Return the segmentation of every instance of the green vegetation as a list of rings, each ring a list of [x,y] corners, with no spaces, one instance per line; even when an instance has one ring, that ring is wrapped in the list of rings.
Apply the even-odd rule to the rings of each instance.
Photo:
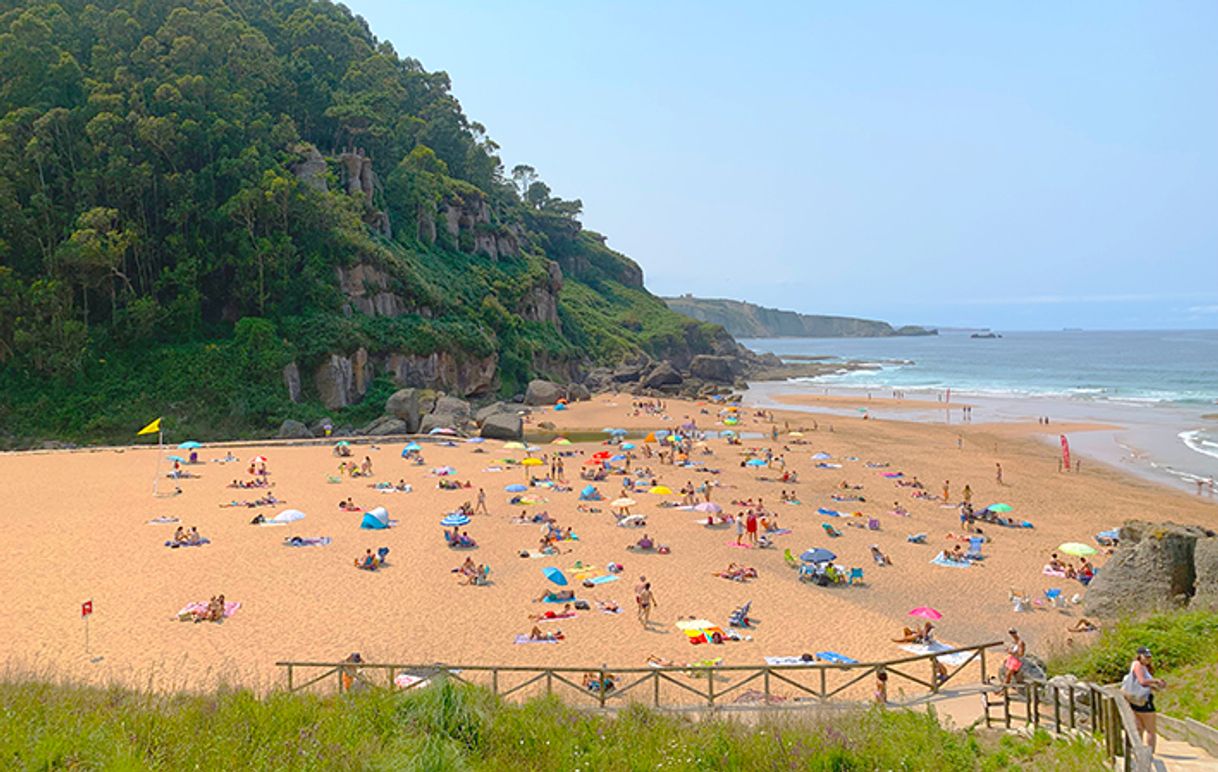
[[[873,709],[819,719],[808,715],[753,724],[718,720],[697,722],[633,707],[614,718],[578,712],[553,699],[513,705],[498,703],[486,690],[447,683],[404,695],[381,690],[330,698],[278,693],[260,699],[245,691],[223,691],[214,695],[154,696],[130,691],[10,681],[0,684],[0,764],[13,769],[88,768],[131,769],[374,769],[441,770],[558,769],[605,770],[797,768],[815,770],[988,770],[1021,769],[1088,770],[1102,767],[1100,751],[1086,740],[1056,741],[1044,735],[984,742],[972,734],[945,730],[931,714]]]
[[[1049,661],[1050,673],[1072,673],[1081,678],[1103,683],[1118,683],[1125,675],[1139,646],[1147,646],[1153,651],[1157,675],[1168,681],[1168,689],[1155,696],[1156,706],[1162,712],[1210,723],[1218,721],[1218,631],[1218,613],[1206,611],[1183,611],[1157,614],[1141,620],[1124,620],[1104,629],[1094,645],[1066,653]]]
[[[895,329],[887,322],[848,317],[804,314],[792,311],[774,309],[736,300],[698,298],[685,295],[663,299],[670,309],[699,320],[723,326],[731,335],[739,337],[875,337],[936,335],[935,330],[913,325],[907,325]]]
[[[485,128],[462,113],[447,75],[400,56],[345,7],[325,0],[150,0],[133,5],[112,0],[0,0],[0,423],[9,443],[51,437],[81,441],[121,437],[154,415],[201,438],[270,433],[284,417],[306,418],[320,412],[309,376],[324,357],[365,348],[375,359],[392,353],[498,357],[500,392],[514,394],[532,376],[564,373],[571,363],[608,363],[625,353],[704,345],[724,334],[673,313],[643,289],[641,269],[580,225],[581,202],[557,197],[528,165],[506,173]],[[279,371],[293,360],[300,367],[307,405],[290,404]],[[358,291],[392,297],[392,308],[365,315],[351,306]],[[362,288],[339,285],[338,270],[374,270]],[[353,422],[371,409],[359,406],[336,419]],[[257,328],[256,337],[239,335],[245,321]],[[551,262],[565,273],[561,292]]]

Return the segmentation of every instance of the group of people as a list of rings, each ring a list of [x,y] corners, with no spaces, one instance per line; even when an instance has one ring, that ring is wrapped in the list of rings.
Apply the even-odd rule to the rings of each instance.
[[[373,466],[370,456],[365,456],[364,461],[357,465],[353,462],[349,463],[345,461],[341,462],[338,467],[339,476],[350,476],[351,478],[366,477],[371,477],[373,474]]]
[[[204,543],[204,540],[199,533],[197,527],[193,526],[188,530],[180,525],[175,531],[174,535],[171,541],[171,546],[196,546]]]
[[[1086,557],[1081,557],[1077,569],[1072,561],[1062,560],[1054,551],[1045,567],[1046,571],[1062,575],[1066,578],[1074,579],[1085,585],[1089,585],[1095,574],[1095,570]]]

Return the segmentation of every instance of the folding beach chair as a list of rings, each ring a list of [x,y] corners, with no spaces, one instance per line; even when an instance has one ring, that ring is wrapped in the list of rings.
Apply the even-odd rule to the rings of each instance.
[[[833,537],[839,537],[842,535],[841,532],[828,523],[821,523],[822,527],[828,536]]]
[[[784,562],[790,567],[797,570],[800,566],[799,561],[794,557],[790,549],[788,547],[784,553]]]
[[[911,534],[906,537],[907,542],[915,544],[927,544],[927,534],[923,533],[919,533],[917,534]]]
[[[734,627],[749,628],[751,625],[748,615],[751,605],[751,600],[732,612],[729,617],[729,626]]]
[[[848,579],[848,583],[851,585],[863,583],[864,575],[863,569],[859,567],[850,568],[850,573]]]
[[[870,530],[877,531],[881,529],[880,521],[876,517],[872,517],[868,519],[867,528]]]
[[[965,556],[968,560],[982,560],[986,557],[982,552],[982,546],[984,542],[984,537],[970,537],[969,542],[969,548]]]
[[[1046,601],[1056,608],[1063,608],[1065,604],[1062,594],[1062,590],[1058,588],[1045,589],[1044,593]]]

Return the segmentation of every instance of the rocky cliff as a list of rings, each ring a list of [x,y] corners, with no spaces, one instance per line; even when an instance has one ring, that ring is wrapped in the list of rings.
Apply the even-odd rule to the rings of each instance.
[[[1119,530],[1119,546],[1093,579],[1084,600],[1087,613],[1102,617],[1113,617],[1128,613],[1139,614],[1155,610],[1184,607],[1218,609],[1218,533],[1202,527],[1131,520]]]
[[[759,306],[751,303],[724,299],[707,299],[683,296],[663,298],[668,306],[673,310],[699,320],[721,325],[733,336],[749,338],[756,337],[884,337],[914,335],[935,335],[936,331],[914,326],[907,326],[896,329],[886,322],[839,316],[811,315]]]

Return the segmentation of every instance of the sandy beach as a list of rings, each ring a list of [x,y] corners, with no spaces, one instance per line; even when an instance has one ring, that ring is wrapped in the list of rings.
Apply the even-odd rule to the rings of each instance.
[[[1064,646],[1078,608],[1014,613],[1007,591],[1035,596],[1059,586],[1068,597],[1085,589],[1078,583],[1041,574],[1049,554],[1063,541],[1094,543],[1092,535],[1134,517],[1213,525],[1214,500],[1188,496],[1089,461],[1080,473],[1058,473],[1056,453],[1028,426],[969,424],[951,427],[833,416],[833,431],[809,413],[774,413],[774,423],[742,409],[740,447],[711,437],[697,468],[680,468],[637,457],[632,460],[673,490],[714,479],[712,499],[734,514],[733,500],[761,497],[789,534],[774,536],[775,550],[735,547],[735,529],[705,529],[694,512],[658,506],[681,497],[633,493],[649,525],[641,530],[616,527],[608,502],[621,494],[620,476],[599,483],[599,512],[578,511],[579,469],[602,443],[544,444],[533,455],[575,452],[564,460],[570,493],[534,488],[537,505],[509,506],[505,486],[526,481],[525,469],[500,461],[525,457],[495,441],[446,447],[424,441],[422,467],[402,460],[403,441],[352,445],[354,459],[372,458],[373,477],[330,482],[340,462],[329,445],[234,447],[238,463],[215,463],[228,449],[204,447],[196,479],[159,480],[162,492],[181,486],[181,495],[154,499],[151,490],[157,459],[156,447],[0,454],[8,501],[0,528],[2,657],[10,668],[165,688],[206,686],[220,679],[260,687],[280,682],[277,659],[332,661],[358,650],[367,661],[642,666],[649,654],[684,663],[719,656],[728,664],[761,664],[764,657],[833,650],[864,661],[905,655],[891,639],[909,622],[908,609],[928,604],[942,612],[938,638],[959,645],[999,639],[1012,624],[1023,630],[1033,654]],[[1013,517],[1034,523],[1032,530],[986,526],[985,560],[964,570],[930,563],[960,527],[957,508],[915,498],[883,473],[918,477],[933,495],[950,479],[953,501],[970,484],[975,506],[1008,502]],[[695,421],[701,430],[723,430],[718,406],[671,400],[664,415],[634,415],[629,395],[602,396],[564,411],[540,410],[531,417],[572,433],[616,426],[639,433]],[[623,564],[621,579],[588,589],[572,584],[593,609],[543,626],[566,633],[559,644],[515,644],[515,636],[531,629],[530,615],[559,607],[530,601],[550,587],[541,570],[552,565],[569,573],[577,561],[603,570],[611,561]],[[865,585],[823,588],[801,582],[782,557],[817,545],[837,552],[839,564],[863,568]],[[747,641],[693,647],[673,623],[688,615],[727,625],[729,612],[748,600],[758,623]],[[512,523],[514,515],[545,511],[579,535],[558,557],[520,558],[519,551],[538,549],[539,525]],[[467,500],[473,502],[484,487],[491,515],[476,515],[465,529],[480,545],[467,553],[446,548],[439,520]],[[279,507],[221,508],[230,500],[256,499],[267,491],[229,489],[255,455],[266,455]],[[178,622],[177,610],[221,592],[242,607],[222,624]],[[775,482],[780,470],[742,466],[746,451],[768,448],[784,457],[798,484]],[[157,516],[176,517],[212,541],[201,547],[170,549],[163,546],[178,524],[148,524]],[[365,509],[384,505],[398,525],[387,531],[360,530],[361,515],[336,506],[348,497]],[[635,618],[633,588],[640,574],[652,581],[658,603],[648,630]],[[452,571],[468,556],[491,567],[489,587],[462,586]],[[248,524],[257,511],[270,516],[285,508],[301,509],[307,519],[278,528]],[[859,529],[817,513],[823,507],[879,519],[881,531]],[[383,545],[390,548],[388,566],[374,573],[354,569],[354,558]],[[735,561],[756,568],[759,577],[744,584],[710,575]],[[446,464],[473,488],[441,491],[431,470]],[[624,549],[645,533],[673,550],[670,555],[636,554]],[[289,548],[281,542],[290,535],[332,538],[327,546]],[[90,654],[85,653],[80,603],[93,600]],[[382,493],[369,484],[403,480],[414,488],[410,493]],[[833,502],[845,480],[866,502]],[[869,545],[878,544],[895,565],[878,568],[870,558]],[[625,611],[615,616],[596,610],[595,600],[615,600]],[[820,469],[811,456],[820,451],[842,468]],[[928,533],[927,545],[907,544],[907,534]],[[783,489],[794,490],[800,504],[779,503]],[[821,528],[826,521],[844,534],[831,540]],[[910,511],[907,517],[892,515],[894,501]],[[995,463],[1002,463],[1004,484],[995,481]]]

